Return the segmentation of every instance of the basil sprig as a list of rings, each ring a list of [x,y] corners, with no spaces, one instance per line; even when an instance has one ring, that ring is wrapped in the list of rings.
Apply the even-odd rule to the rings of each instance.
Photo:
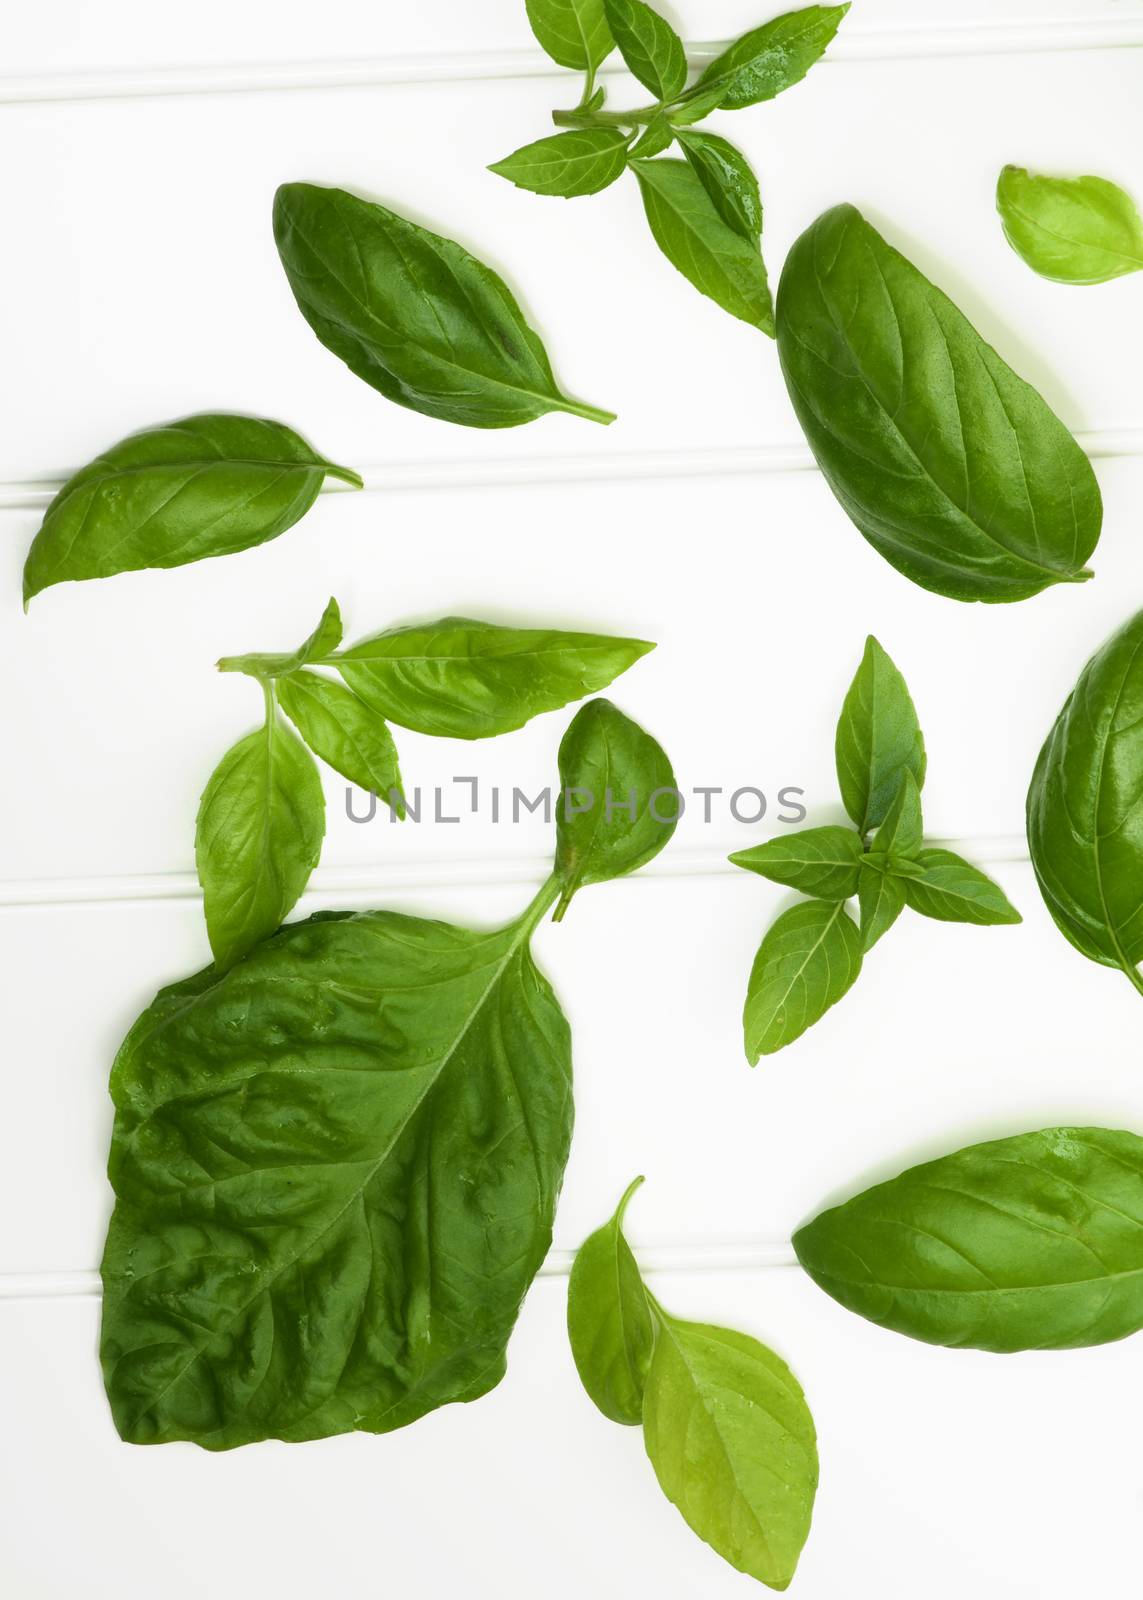
[[[569,1286],[567,1317],[569,1338],[577,1369],[589,1397],[610,1421],[643,1426],[645,1447],[662,1489],[698,1536],[735,1568],[778,1590],[788,1587],[808,1535],[818,1479],[818,1456],[813,1419],[797,1378],[775,1353],[748,1335],[725,1328],[682,1320],[667,1313],[644,1283],[623,1231],[623,1217],[641,1177],[628,1188],[612,1218],[585,1241],[574,1261]]]
[[[758,182],[745,155],[721,135],[691,132],[692,126],[718,109],[735,110],[767,100],[800,81],[828,47],[849,6],[813,6],[778,17],[741,37],[690,83],[684,44],[669,23],[644,0],[527,0],[528,16],[538,40],[554,61],[586,73],[582,97],[575,110],[553,112],[553,121],[567,131],[528,144],[489,168],[519,187],[539,194],[571,198],[600,192],[630,169],[638,180],[648,225],[663,254],[700,291],[736,317],[773,336],[773,303],[761,251],[762,209]],[[616,45],[631,74],[654,96],[653,103],[628,110],[604,110],[604,91],[595,84],[597,69]],[[683,159],[659,158],[677,141]]]
[[[930,919],[987,925],[1018,923],[1022,919],[993,880],[952,851],[924,845],[920,791],[927,771],[924,743],[914,705],[902,675],[872,635],[844,702],[835,740],[838,785],[854,828],[826,826],[802,830],[731,855],[737,865],[814,898],[782,913],[764,936],[751,971],[744,1014],[745,1049],[750,1064],[792,1043],[846,994],[858,976],[865,957],[907,906]],[[860,920],[855,921],[846,906],[856,896]]]

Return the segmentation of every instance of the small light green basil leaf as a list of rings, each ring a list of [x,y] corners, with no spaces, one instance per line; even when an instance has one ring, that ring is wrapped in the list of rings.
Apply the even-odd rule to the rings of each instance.
[[[673,99],[685,88],[688,72],[685,49],[682,41],[667,21],[642,0],[604,0],[605,13],[611,33],[628,68],[640,83],[661,101]]]
[[[920,862],[920,857],[925,852],[919,851],[916,859],[890,853],[886,854],[884,870],[901,879],[922,879],[925,874],[924,869]],[[865,859],[869,860],[869,853]]]
[[[721,136],[691,131],[679,131],[678,141],[686,157],[712,201],[722,220],[743,238],[756,245],[760,239],[763,221],[763,210],[757,179],[745,156]]]
[[[338,189],[294,182],[278,188],[274,206],[274,232],[279,254],[299,308],[319,340],[357,375],[393,402],[428,416],[472,427],[498,428],[522,425],[554,410],[606,423],[614,416],[566,397],[557,386],[545,349],[502,278],[455,241],[439,236],[391,211]]]
[[[612,129],[583,129],[558,133],[523,147],[488,169],[519,187],[539,194],[569,198],[597,193],[612,183],[625,172],[627,161],[627,139],[623,133]]]
[[[1009,244],[1034,271],[1051,280],[1072,284],[1097,284],[1143,269],[1143,221],[1133,200],[1116,184],[1095,176],[1065,179],[1033,175],[1025,169],[1007,165],[1000,174],[997,191],[997,206]]]
[[[750,976],[744,1015],[745,1053],[751,1065],[792,1043],[844,996],[859,974],[862,961],[861,935],[842,903],[816,900],[795,906],[778,917],[761,942]]]
[[[581,71],[594,71],[613,49],[613,42],[605,16],[603,0],[525,0],[528,20],[537,39],[547,54],[559,65]]]
[[[883,821],[877,830],[875,837],[876,848],[888,855],[909,860],[915,858],[923,842],[923,822],[919,789],[911,771],[907,767],[900,775],[896,792]]]
[[[468,739],[484,738],[517,729],[540,713],[554,710],[605,687],[655,646],[642,640],[550,630],[505,627],[465,618],[446,618],[434,623],[388,630],[357,643],[329,660],[353,691],[382,717],[423,734]]]
[[[803,1268],[824,1291],[850,1310],[886,1328],[929,1343],[1001,1352],[1085,1347],[1120,1339],[1143,1328],[1143,1139],[1133,1133],[1088,1127],[1050,1129],[979,1144],[911,1169],[818,1216],[795,1234],[793,1244]]]
[[[606,699],[598,699],[581,708],[566,731],[559,750],[560,794],[557,803],[557,842],[555,871],[562,885],[554,920],[561,920],[574,894],[584,886],[617,878],[636,870],[657,855],[672,838],[681,810],[681,800],[669,759],[654,739]]]
[[[277,422],[226,414],[201,414],[127,437],[71,477],[53,498],[27,556],[23,581],[25,609],[34,595],[57,583],[94,579],[147,568],[170,568],[251,548],[272,539],[294,525],[310,509],[328,475],[362,488],[360,476],[321,457],[296,432]]]
[[[628,1426],[642,1422],[644,1386],[654,1340],[654,1325],[638,1266],[622,1232],[622,1224],[628,1202],[643,1180],[640,1176],[629,1186],[610,1221],[587,1238],[576,1254],[569,1280],[567,1326],[573,1357],[583,1386],[596,1407],[611,1420]]]
[[[719,107],[722,91],[719,87],[701,92],[693,90],[676,106],[669,111],[670,120],[675,129],[690,126],[702,120]]]
[[[773,307],[765,267],[756,245],[750,244],[723,221],[700,180],[686,161],[669,159],[633,163],[641,190],[648,222],[656,242],[668,259],[698,290],[734,316],[772,336],[774,331]]]
[[[896,794],[902,771],[911,771],[919,788],[923,785],[926,769],[925,747],[915,708],[903,677],[877,640],[869,635],[860,665],[846,695],[836,733],[835,752],[838,780],[846,810],[863,836],[881,825]]]
[[[788,1587],[809,1532],[819,1470],[814,1423],[800,1385],[784,1362],[756,1339],[730,1329],[677,1320],[661,1313],[644,1396],[644,1443],[664,1494],[677,1507],[693,1531],[736,1569],[779,1591]]]
[[[863,855],[860,837],[854,830],[839,825],[806,829],[792,835],[779,837],[731,855],[729,859],[736,865],[808,895],[827,900],[844,900],[856,894]]]
[[[594,111],[602,108],[605,102],[606,96],[606,91],[604,86],[600,85],[594,91],[588,99],[584,102],[583,109],[588,112]]]
[[[195,843],[196,865],[203,894],[208,936],[218,970],[232,966],[279,927],[299,899],[319,858],[325,827],[324,798],[319,774],[310,754],[277,714],[269,699],[265,726],[236,743],[217,766],[204,791],[197,816]]]
[[[218,663],[219,671],[244,673],[260,679],[279,678],[335,651],[343,638],[343,627],[337,600],[331,598],[315,630],[295,651],[284,653],[258,653],[222,658]]]
[[[867,859],[860,869],[858,894],[860,914],[860,928],[863,951],[868,952],[897,919],[906,904],[906,891],[900,879],[870,863]]]
[[[719,91],[718,105],[724,109],[739,109],[768,100],[800,81],[826,51],[850,5],[812,6],[774,18],[739,39],[705,69],[695,86],[696,92]]]
[[[629,152],[631,160],[654,157],[670,147],[675,137],[675,130],[670,121],[664,114],[656,115],[646,126]]]
[[[953,852],[933,847],[921,849],[913,865],[914,869],[903,881],[904,896],[911,909],[936,920],[984,925],[1018,924],[1022,921],[1021,915],[1011,904],[998,884],[984,873]]]
[[[388,804],[392,802],[399,817],[404,817],[403,787],[396,748],[387,724],[348,688],[315,672],[302,670],[280,680],[276,686],[280,704],[311,751],[349,781]]]
[[[849,205],[826,212],[797,240],[784,265],[777,306],[779,356],[792,402],[818,464],[843,509],[878,553],[913,583],[960,601],[1010,602],[1027,598],[1058,582],[1082,582],[1092,575],[1084,565],[1101,535],[1102,501],[1090,460],[1040,395],[1007,366],[950,300]]]

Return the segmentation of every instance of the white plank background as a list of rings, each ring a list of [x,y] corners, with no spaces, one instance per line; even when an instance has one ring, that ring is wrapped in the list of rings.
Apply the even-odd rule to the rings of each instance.
[[[1143,280],[1075,292],[1037,281],[1006,248],[991,203],[1002,163],[1108,174],[1143,195],[1141,0],[857,0],[831,61],[775,104],[722,120],[762,173],[771,268],[824,205],[853,199],[940,280],[1019,369],[1039,384],[1096,457],[1108,511],[1093,582],[1010,608],[961,607],[914,590],[869,552],[810,468],[768,343],[702,301],[655,256],[630,184],[575,206],[520,195],[482,167],[545,129],[547,110],[575,92],[535,51],[519,0],[423,0],[415,8],[326,0],[316,47],[312,4],[205,0],[187,15],[133,0],[61,0],[9,25],[0,85],[0,173],[13,230],[1,267],[0,642],[9,765],[0,793],[0,933],[7,1027],[0,1153],[0,1584],[14,1597],[307,1595],[318,1585],[416,1596],[744,1595],[750,1587],[696,1542],[659,1494],[635,1433],[605,1424],[579,1391],[562,1328],[567,1259],[636,1170],[649,1175],[630,1224],[667,1303],[769,1339],[803,1378],[821,1430],[823,1477],[814,1529],[793,1591],[808,1600],[1117,1595],[1131,1591],[1143,1479],[1123,1404],[1140,1370],[1137,1341],[1086,1353],[1001,1359],[916,1346],[848,1318],[787,1265],[789,1231],[826,1199],[968,1140],[1072,1119],[1143,1128],[1138,999],[1124,982],[1075,956],[1042,911],[1022,841],[1022,797],[1038,745],[1083,659],[1143,596],[1138,504],[1143,493]],[[578,1124],[552,1260],[527,1304],[501,1389],[391,1437],[248,1449],[220,1459],[181,1445],[147,1452],[118,1443],[99,1387],[95,1272],[106,1216],[107,1069],[122,1031],[156,987],[206,959],[192,870],[193,809],[209,767],[259,713],[247,684],[211,671],[220,653],[295,644],[334,593],[354,635],[447,610],[637,633],[660,644],[613,691],[670,749],[682,785],[802,787],[813,821],[839,815],[830,755],[836,707],[870,630],[907,672],[929,740],[928,826],[994,870],[1027,917],[1018,930],[901,923],[845,1002],[800,1044],[752,1073],[741,1056],[738,1013],[753,948],[784,896],[726,867],[725,853],[765,832],[691,809],[671,850],[635,881],[589,890],[537,944],[575,1028]],[[385,404],[317,346],[294,309],[269,237],[273,187],[299,176],[377,194],[501,263],[542,331],[567,389],[621,413],[608,431],[562,417],[499,435],[447,428]],[[327,493],[301,527],[262,549],[219,563],[51,591],[20,615],[19,568],[53,482],[129,429],[210,406],[277,414],[368,477],[367,494]],[[544,824],[354,825],[331,781],[329,839],[305,909],[377,904],[488,923],[523,905],[550,848]],[[409,784],[544,785],[567,717],[477,746],[399,735]],[[761,18],[745,0],[675,8],[696,55]]]

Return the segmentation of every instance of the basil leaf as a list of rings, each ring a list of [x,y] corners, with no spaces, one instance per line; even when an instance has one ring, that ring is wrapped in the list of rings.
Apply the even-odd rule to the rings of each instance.
[[[315,660],[319,660],[335,651],[342,641],[343,625],[337,600],[331,598],[316,628],[300,647],[289,653],[255,653],[223,658],[217,663],[220,671],[241,672],[262,680],[277,678],[291,673]]]
[[[489,737],[519,728],[536,715],[559,708],[607,685],[655,646],[646,641],[554,630],[510,628],[464,618],[445,618],[438,622],[388,630],[364,640],[328,659],[358,696],[384,718],[423,734],[469,739]]]
[[[1025,169],[1007,165],[1000,174],[997,190],[997,204],[1006,237],[1018,255],[1037,273],[1054,281],[1072,284],[1097,284],[1143,269],[1143,221],[1133,200],[1116,184],[1095,176],[1065,179],[1033,175]]]
[[[1143,809],[1140,804],[1143,775],[1143,612],[1139,612],[1088,661],[1040,753],[1027,798],[1027,829],[1032,863],[1048,909],[1064,936],[1090,960],[1122,969],[1138,989],[1143,985],[1137,966],[1143,958]]]
[[[678,105],[674,106],[669,113],[671,123],[676,129],[689,126],[702,120],[719,107],[722,94],[720,87],[700,92],[696,87],[691,89]]]
[[[857,893],[860,869],[863,855],[860,837],[852,830],[838,825],[804,829],[790,837],[781,837],[733,854],[729,858],[734,864],[776,882],[799,890],[803,893],[826,900],[844,900]]]
[[[688,70],[683,42],[666,20],[641,0],[604,0],[604,8],[610,31],[628,68],[640,83],[661,101],[673,99],[686,85]]]
[[[842,902],[832,903],[816,900],[795,906],[779,916],[763,938],[751,970],[744,1014],[745,1050],[751,1066],[762,1056],[772,1054],[796,1040],[848,991],[862,968],[862,938]]]
[[[903,884],[906,902],[916,912],[937,920],[985,925],[1015,924],[1022,921],[1021,915],[1011,904],[999,886],[991,878],[951,851],[930,847],[920,850],[915,863],[923,870],[920,877],[910,875]]]
[[[519,188],[550,196],[575,197],[596,193],[607,187],[624,173],[627,162],[627,137],[617,130],[603,128],[560,132],[523,147],[501,161],[490,166],[489,170],[507,179]]]
[[[915,857],[923,842],[923,825],[919,790],[912,773],[907,767],[899,777],[897,790],[884,819],[874,836],[877,850],[909,860]]]
[[[688,161],[724,223],[750,243],[757,245],[762,231],[763,211],[757,178],[744,155],[726,139],[709,133],[698,133],[688,130],[677,133],[678,141]]]
[[[593,1403],[610,1421],[634,1426],[642,1421],[643,1391],[654,1338],[654,1326],[638,1267],[621,1229],[629,1199],[644,1180],[640,1176],[628,1187],[610,1221],[587,1238],[576,1254],[569,1281],[567,1319],[569,1340],[580,1380]]]
[[[650,230],[664,255],[697,289],[739,319],[772,335],[774,330],[773,308],[764,264],[756,246],[751,245],[723,221],[701,182],[685,161],[673,159],[634,162],[632,168],[638,177]]]
[[[678,1320],[661,1313],[644,1396],[645,1446],[664,1494],[676,1505],[692,1529],[733,1567],[778,1590],[788,1587],[809,1531],[818,1476],[815,1427],[801,1387],[785,1363],[757,1340],[729,1329]]]
[[[370,385],[394,402],[426,415],[473,427],[496,428],[520,425],[554,410],[605,423],[614,416],[570,399],[558,389],[544,348],[501,277],[455,242],[435,234],[382,207],[337,189],[295,182],[278,188],[274,206],[274,233],[282,263],[301,312],[321,342]]]
[[[117,1198],[103,1260],[102,1368],[121,1437],[140,1444],[185,1439],[219,1450],[267,1438],[302,1440],[352,1431],[389,1432],[448,1402],[473,1400],[497,1385],[520,1304],[547,1250],[571,1132],[569,1028],[552,991],[529,957],[528,936],[555,894],[550,883],[521,920],[487,933],[385,912],[323,915],[289,926],[223,977],[213,969],[163,991],[133,1027],[111,1075],[116,1114],[109,1171]]]
[[[403,788],[396,747],[386,723],[345,686],[311,671],[301,670],[278,681],[277,689],[280,705],[312,752],[351,782],[393,804],[399,816],[404,816]]]
[[[906,893],[902,881],[885,870],[880,870],[868,857],[860,869],[858,886],[862,950],[868,952],[895,922],[906,904]]]
[[[660,154],[670,147],[675,137],[675,130],[670,121],[665,115],[660,114],[654,117],[645,127],[630,151],[630,159],[649,158]]]
[[[719,92],[718,105],[725,109],[739,109],[768,100],[800,81],[826,51],[850,5],[812,6],[774,18],[740,38],[710,64],[695,84],[695,91]]]
[[[561,794],[557,812],[556,873],[562,888],[554,919],[560,921],[577,890],[585,886],[614,879],[638,869],[659,853],[672,837],[683,805],[669,759],[656,741],[606,699],[590,701],[576,715],[562,739],[558,756]]]
[[[1010,601],[1024,599],[1057,582],[1081,581],[1100,532],[1102,508],[1098,486],[1087,457],[1038,393],[1014,374],[946,297],[878,234],[851,205],[825,213],[793,246],[782,274],[777,313],[779,354],[793,404],[819,466],[844,509],[874,548],[899,571],[924,588],[959,600]]]
[[[868,637],[860,666],[846,695],[837,729],[835,744],[837,776],[846,810],[863,836],[881,825],[896,794],[902,771],[910,770],[919,789],[923,784],[926,770],[925,747],[915,708],[903,677],[873,635]]]
[[[930,1343],[1002,1352],[1083,1347],[1120,1339],[1143,1327],[1143,1141],[1136,1134],[1097,1128],[1052,1128],[973,1146],[909,1170],[824,1213],[796,1232],[793,1243],[801,1264],[817,1284],[848,1309],[884,1327]]]
[[[295,432],[278,422],[225,414],[203,414],[131,435],[72,476],[53,498],[27,555],[23,583],[25,609],[34,595],[57,583],[94,579],[147,568],[170,568],[247,549],[272,539],[294,525],[310,509],[327,475],[361,488],[360,476],[321,457]]]
[[[613,49],[613,43],[604,12],[603,0],[526,0],[528,20],[537,39],[545,51],[557,64],[576,70],[593,72]]]
[[[203,793],[196,822],[195,855],[211,948],[219,970],[231,966],[277,929],[298,900],[319,857],[325,826],[324,798],[319,773],[304,746],[282,722],[268,696],[265,726],[234,744],[215,769]]]

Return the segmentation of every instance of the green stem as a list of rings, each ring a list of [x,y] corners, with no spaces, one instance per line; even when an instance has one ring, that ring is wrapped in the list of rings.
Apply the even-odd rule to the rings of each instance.
[[[1137,968],[1133,966],[1124,958],[1120,963],[1123,971],[1139,993],[1143,994],[1143,977]]]
[[[359,490],[364,488],[364,480],[358,473],[351,469],[326,462],[325,467],[326,476],[338,479]]]
[[[595,91],[596,67],[595,62],[590,62],[585,75],[585,82],[579,107],[586,107],[590,101]]]
[[[552,408],[603,425],[608,425],[616,420],[616,414],[566,397],[561,397],[560,401]]]
[[[526,927],[529,934],[533,931],[560,894],[562,887],[561,879],[554,871],[545,882],[519,919],[520,924]]]
[[[591,112],[580,110],[555,110],[552,114],[553,123],[559,127],[625,129],[648,125],[661,109],[657,104],[640,110],[610,112],[600,111]]]

